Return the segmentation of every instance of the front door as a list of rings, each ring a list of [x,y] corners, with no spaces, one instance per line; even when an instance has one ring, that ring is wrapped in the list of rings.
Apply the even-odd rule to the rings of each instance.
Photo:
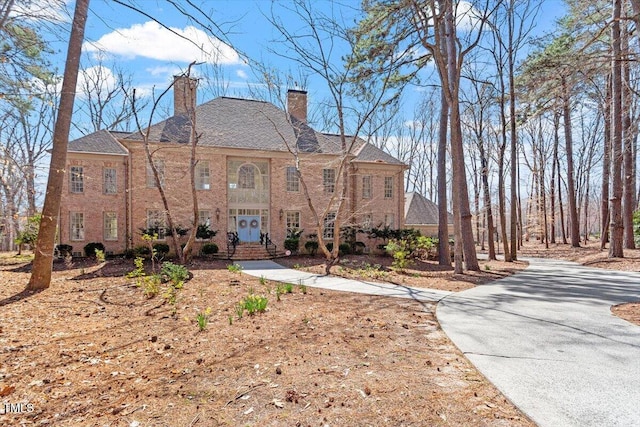
[[[240,215],[237,217],[238,225],[238,237],[241,242],[259,242],[260,238],[260,216],[250,215]]]

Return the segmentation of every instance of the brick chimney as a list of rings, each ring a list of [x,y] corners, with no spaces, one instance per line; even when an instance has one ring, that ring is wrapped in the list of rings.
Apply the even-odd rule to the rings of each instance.
[[[174,84],[173,88],[174,94],[174,115],[188,114],[190,109],[195,109],[196,105],[196,91],[198,80],[184,75],[174,76]]]
[[[287,109],[290,115],[305,123],[307,122],[307,92],[303,90],[289,89],[287,93]]]

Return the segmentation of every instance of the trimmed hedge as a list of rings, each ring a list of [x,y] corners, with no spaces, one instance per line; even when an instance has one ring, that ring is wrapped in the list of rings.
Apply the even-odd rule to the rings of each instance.
[[[95,250],[99,250],[103,252],[105,251],[104,243],[103,245],[101,242],[91,242],[84,246],[84,250],[85,256],[90,257],[95,257],[96,255]]]

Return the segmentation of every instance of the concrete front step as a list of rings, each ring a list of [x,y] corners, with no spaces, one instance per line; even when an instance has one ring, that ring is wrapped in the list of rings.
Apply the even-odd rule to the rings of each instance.
[[[285,256],[284,251],[278,250],[274,256],[269,253],[264,246],[253,244],[241,244],[237,246],[234,255],[230,258],[233,260],[265,260]],[[226,250],[221,250],[217,255],[218,258],[229,259]]]

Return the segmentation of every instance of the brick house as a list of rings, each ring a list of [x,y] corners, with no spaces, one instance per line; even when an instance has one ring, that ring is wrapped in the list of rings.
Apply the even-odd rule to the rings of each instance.
[[[227,246],[227,232],[237,232],[241,242],[259,242],[259,233],[269,233],[271,240],[281,248],[289,229],[305,229],[303,237],[316,231],[290,149],[298,152],[299,167],[316,207],[322,211],[341,186],[339,136],[315,132],[306,123],[307,97],[305,91],[289,90],[288,95],[288,113],[268,102],[223,97],[195,106],[195,85],[185,77],[176,77],[174,88],[174,116],[151,127],[149,140],[154,162],[161,174],[172,214],[177,224],[186,228],[193,228],[189,161],[191,147],[189,142],[190,126],[183,100],[189,96],[196,113],[196,130],[199,135],[195,170],[200,222],[219,232],[213,239],[221,249]],[[88,242],[102,242],[107,252],[116,254],[142,244],[140,229],[165,225],[165,211],[145,154],[141,134],[102,130],[69,142],[67,176],[62,196],[59,225],[59,242],[69,244],[79,253]],[[343,221],[367,227],[385,223],[397,229],[404,226],[404,163],[360,139],[355,144],[348,166],[347,213]],[[335,213],[330,209],[324,220],[326,238],[333,233],[332,224]],[[373,247],[373,243],[362,237],[363,242]]]

